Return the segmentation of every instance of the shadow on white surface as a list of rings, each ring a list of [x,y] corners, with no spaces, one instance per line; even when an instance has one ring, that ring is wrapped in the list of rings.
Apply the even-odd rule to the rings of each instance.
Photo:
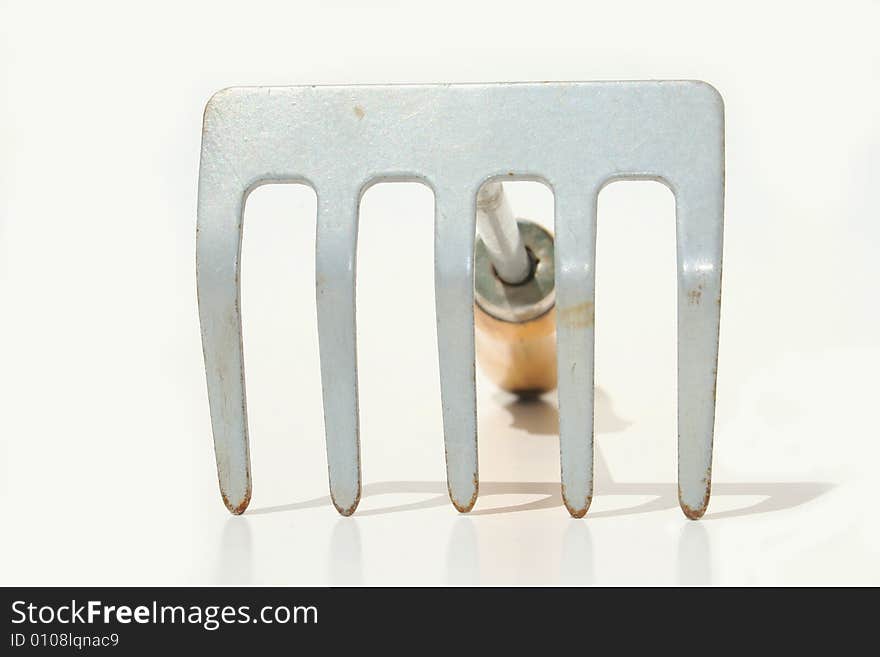
[[[829,482],[784,482],[712,483],[712,498],[731,496],[748,496],[762,498],[748,506],[707,513],[703,519],[708,520],[746,516],[790,509],[810,502],[833,488]],[[562,507],[561,489],[559,481],[480,481],[478,507],[469,513],[469,517],[523,512]],[[615,482],[603,456],[601,446],[596,442],[595,496],[612,495],[620,496],[649,497],[648,501],[628,507],[590,511],[585,520],[633,515],[678,508],[678,492],[676,482]],[[364,486],[362,498],[393,494],[435,494],[431,497],[417,501],[357,511],[358,518],[434,508],[449,504],[446,481],[387,481],[371,483]],[[555,405],[541,398],[507,402],[504,407],[511,415],[511,425],[534,435],[558,435],[558,412]],[[597,433],[615,433],[627,428],[629,423],[615,414],[607,394],[597,387],[596,396]],[[330,496],[326,495],[304,501],[249,510],[246,515],[258,515],[302,510],[331,505]],[[526,502],[484,508],[488,498],[501,495],[531,495],[540,497]]]
[[[832,484],[823,482],[760,482],[756,483],[718,483],[712,485],[712,497],[733,496],[755,496],[764,498],[749,506],[706,514],[702,520],[713,520],[780,511],[793,508],[814,500],[832,488]],[[651,500],[633,506],[604,511],[595,511],[587,513],[586,520],[639,514],[678,508],[677,484],[661,482],[629,482],[601,481],[597,475],[596,495],[651,496]],[[544,495],[539,499],[522,503],[472,510],[468,516],[494,515],[563,507],[559,482],[488,481],[479,483],[479,499],[485,503],[489,497],[500,495]],[[449,503],[445,481],[402,481],[375,482],[364,486],[363,498],[389,494],[415,494],[436,493],[434,497],[414,502],[358,511],[357,517],[365,517],[420,510],[445,506]],[[299,502],[250,510],[245,514],[249,516],[302,510],[323,507],[332,504],[328,495]]]
[[[472,513],[456,517],[447,536],[441,578],[447,585],[464,586],[483,584],[499,579],[510,582],[525,571],[518,565],[516,551],[496,563],[497,545],[508,544],[501,533],[485,533],[476,517],[555,509],[564,514],[559,481],[485,481],[480,484],[480,504]],[[558,536],[558,553],[551,547],[555,541],[537,542],[550,552],[541,553],[557,564],[558,572],[546,571],[545,576],[566,585],[591,585],[607,578],[607,556],[597,555],[594,520],[678,509],[677,484],[673,482],[618,482],[613,478],[600,446],[596,445],[596,501],[604,496],[624,498],[623,506],[596,505],[583,522],[571,519]],[[337,518],[329,537],[328,580],[330,585],[362,585],[367,580],[359,519],[449,506],[445,481],[400,480],[365,484],[363,498],[377,498],[383,495],[420,495],[423,499],[362,509],[352,518]],[[739,500],[726,499],[718,511],[706,514],[705,520],[740,517],[785,510],[811,502],[833,488],[828,482],[796,482],[718,483],[713,486],[713,498],[744,498],[742,507],[731,506]],[[248,510],[244,517],[229,520],[224,528],[219,572],[227,583],[244,583],[252,579],[251,537],[246,517],[304,510],[332,506],[328,495],[297,502]],[[717,582],[718,575],[713,559],[714,537],[705,522],[685,522],[673,536],[670,564],[672,580],[681,585],[709,585]],[[558,414],[555,404],[541,398],[524,401],[495,400],[510,416],[510,426],[535,436],[558,435]],[[617,416],[606,393],[596,388],[597,434],[624,432],[631,423]],[[504,500],[492,507],[493,496],[528,495],[530,499],[513,503]]]

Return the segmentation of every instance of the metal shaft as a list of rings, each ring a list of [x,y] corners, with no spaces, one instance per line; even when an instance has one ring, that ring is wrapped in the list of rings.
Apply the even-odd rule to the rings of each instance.
[[[509,284],[519,284],[526,280],[531,272],[531,263],[512,211],[504,193],[503,185],[498,182],[490,182],[482,186],[477,197],[477,229],[499,278]]]

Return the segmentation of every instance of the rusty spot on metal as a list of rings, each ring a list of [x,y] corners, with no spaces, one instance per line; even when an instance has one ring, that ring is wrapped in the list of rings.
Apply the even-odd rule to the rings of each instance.
[[[575,329],[586,328],[591,328],[594,324],[594,302],[587,301],[576,305],[564,308],[560,308],[558,312],[558,318],[560,322],[569,328]]]
[[[365,111],[361,106],[357,105],[355,105],[353,109],[353,111],[356,116],[359,120],[363,119],[365,115]]]
[[[361,499],[362,491],[360,484],[358,486],[356,498],[350,506],[346,508],[339,506],[334,499],[331,498],[335,507],[339,514],[345,517],[351,516],[355,511],[358,506]]]
[[[251,499],[251,490],[249,486],[246,491],[245,496],[241,502],[237,505],[233,505],[230,501],[225,492],[221,491],[222,498],[225,505],[232,514],[237,515],[241,515],[245,511],[249,504]]]
[[[691,305],[699,305],[701,302],[703,287],[702,283],[697,286],[697,288],[693,289],[688,292],[688,303]]]
[[[699,520],[706,512],[711,494],[711,468],[707,470],[705,481],[706,486],[703,499],[700,506],[697,508],[692,507],[683,501],[681,486],[678,487],[679,499],[680,507],[688,519],[693,520]]]
[[[448,494],[453,505],[459,513],[467,513],[472,510],[478,497],[479,489],[479,483],[478,476],[475,474],[473,478],[474,491],[470,499],[466,505],[462,505],[458,504],[447,481],[447,488]]]
[[[561,487],[563,502],[566,508],[572,517],[576,519],[583,518],[587,513],[592,501],[592,494],[586,497],[584,505],[582,509],[575,509],[569,502],[565,484],[563,483]]]

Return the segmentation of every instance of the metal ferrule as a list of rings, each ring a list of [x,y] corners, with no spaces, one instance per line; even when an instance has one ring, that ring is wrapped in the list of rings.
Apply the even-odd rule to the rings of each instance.
[[[517,323],[526,322],[541,316],[553,308],[555,301],[555,287],[554,244],[552,234],[541,226],[523,219],[517,219],[519,232],[530,258],[531,270],[525,281],[517,284],[506,283],[498,276],[487,249],[481,237],[476,240],[474,271],[475,299],[480,308],[493,317],[502,321]]]

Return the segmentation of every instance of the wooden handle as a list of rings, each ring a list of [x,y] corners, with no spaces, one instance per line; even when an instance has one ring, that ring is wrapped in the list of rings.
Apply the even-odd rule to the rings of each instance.
[[[505,390],[524,396],[538,395],[554,389],[557,384],[556,338],[555,329],[555,307],[536,318],[522,322],[507,322],[491,316],[475,303],[475,335],[477,358],[481,368],[492,381]]]

